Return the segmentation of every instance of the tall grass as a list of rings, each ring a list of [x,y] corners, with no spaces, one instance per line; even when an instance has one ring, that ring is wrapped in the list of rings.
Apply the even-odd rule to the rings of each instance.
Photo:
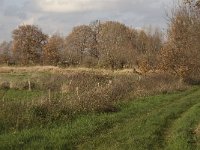
[[[51,124],[54,122],[71,122],[77,115],[94,112],[114,112],[118,111],[117,103],[134,97],[150,95],[154,94],[171,92],[175,90],[186,89],[185,85],[178,82],[178,79],[166,74],[153,74],[139,77],[139,75],[132,73],[104,73],[79,71],[81,72],[57,73],[44,72],[32,73],[28,72],[22,73],[25,78],[21,79],[21,75],[18,79],[17,73],[7,73],[6,80],[0,79],[0,119],[1,120],[0,127],[0,132],[7,132],[29,128],[36,126],[42,127],[47,124]],[[31,85],[31,92],[29,89]]]

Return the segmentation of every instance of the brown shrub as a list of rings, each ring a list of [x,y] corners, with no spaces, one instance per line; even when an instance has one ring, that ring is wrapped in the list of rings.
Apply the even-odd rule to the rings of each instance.
[[[117,110],[114,104],[120,100],[123,100],[125,97],[129,95],[129,94],[133,89],[134,82],[132,78],[117,77],[112,80],[111,80],[105,85],[97,86],[89,90],[79,94],[75,95],[74,100],[75,104],[73,105],[78,109],[85,111],[89,111],[112,112]]]
[[[10,83],[7,81],[0,81],[0,89],[9,89],[10,87]]]
[[[19,81],[14,81],[10,82],[10,89],[23,90],[27,90],[29,86],[28,81],[21,81],[17,80]]]
[[[63,84],[63,83],[67,81],[67,79],[64,75],[60,74],[44,74],[46,75],[35,76],[37,77],[33,77],[29,80],[34,84],[34,88],[38,90],[49,90],[49,89],[53,91],[60,91],[61,87]]]
[[[195,69],[191,70],[189,74],[188,73],[184,80],[186,83],[193,85],[199,85],[200,83],[200,66],[196,66]]]
[[[81,113],[81,114],[89,112],[113,112],[118,111],[117,103],[124,100],[128,99],[132,99],[137,96],[142,96],[155,94],[159,93],[163,93],[172,92],[175,90],[184,90],[187,86],[182,82],[180,82],[179,78],[173,76],[169,74],[163,73],[153,73],[142,76],[137,81],[136,75],[130,74],[119,74],[114,76],[94,74],[90,74],[82,72],[81,73],[77,73],[65,75],[52,75],[48,76],[38,77],[31,81],[36,85],[35,88],[48,89],[52,89],[50,93],[46,92],[39,99],[21,103],[13,101],[6,100],[4,101],[0,101],[0,120],[4,120],[0,124],[0,128],[4,130],[14,128],[21,129],[24,127],[28,128],[37,125],[45,125],[50,122],[58,120],[64,121],[68,120],[72,120],[77,114]],[[14,86],[9,87],[15,87],[18,89],[27,89],[27,83],[25,80],[20,82]],[[60,91],[64,86],[66,91],[67,92]]]
[[[152,73],[142,77],[140,78],[142,79],[137,81],[135,86],[135,90],[133,94],[133,95],[138,96],[149,95],[163,93],[167,93],[172,92],[178,90],[183,90],[187,88],[187,85],[183,82],[181,81],[179,77],[176,77],[170,74],[166,73]]]
[[[196,129],[195,132],[196,135],[197,133],[197,136],[200,136],[200,124],[199,124]]]
[[[107,84],[110,79],[111,81],[113,77],[108,75],[103,75],[92,73],[88,73],[83,72],[79,73],[75,73],[68,76],[68,81],[70,93],[71,92],[77,91],[76,90],[78,86],[79,92],[80,93],[84,93],[82,92],[88,91],[99,85],[103,86]]]

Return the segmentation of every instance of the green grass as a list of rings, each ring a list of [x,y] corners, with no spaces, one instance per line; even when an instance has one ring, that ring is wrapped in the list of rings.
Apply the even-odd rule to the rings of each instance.
[[[19,80],[25,80],[23,79],[27,80],[30,76],[30,74],[26,73],[0,73],[1,79],[4,80],[14,81]]]
[[[29,72],[23,71],[25,72],[13,72],[7,73],[9,72],[5,73],[1,73],[0,71],[0,75],[1,79],[12,81],[21,80],[26,80],[32,77],[48,76],[52,73],[48,72]]]
[[[196,140],[195,136],[194,135],[194,130],[197,124],[199,123],[200,119],[200,103],[198,103],[192,107],[187,111],[178,119],[175,121],[169,129],[169,135],[167,139],[166,140],[166,145],[167,145],[166,149],[178,149],[181,147],[186,150],[197,149]],[[198,150],[200,148],[199,146]]]
[[[70,121],[54,122],[45,126],[37,126],[21,130],[20,131],[16,130],[7,132],[0,135],[0,149],[88,149],[114,149],[112,150],[129,149],[143,150],[150,149],[163,149],[176,150],[198,149],[197,143],[200,142],[193,133],[196,127],[200,122],[200,98],[200,88],[197,87],[190,90],[183,92],[153,96],[142,98],[128,102],[119,104],[118,107],[120,111],[113,113],[97,113],[83,114],[76,117],[76,119]]]
[[[23,90],[17,90],[11,89],[9,90],[0,90],[0,98],[1,100],[4,96],[4,100],[7,101],[29,101],[33,99],[37,99],[38,98],[44,94],[44,92],[36,90],[31,91]]]

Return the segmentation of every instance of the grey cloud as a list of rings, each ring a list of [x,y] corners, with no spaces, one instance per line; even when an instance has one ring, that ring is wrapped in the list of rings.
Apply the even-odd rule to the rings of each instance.
[[[18,7],[15,6],[15,5],[11,5],[7,7],[6,8],[4,12],[4,16],[7,17],[19,17],[17,18],[24,20],[22,19],[27,19],[28,16],[27,15],[23,10]]]
[[[5,0],[0,0],[0,7],[3,7],[4,5]]]
[[[113,20],[123,22],[129,26],[138,27],[142,27],[146,25],[160,26],[161,27],[165,25],[165,19],[164,21],[165,11],[165,5],[168,5],[174,1],[172,0],[91,0],[90,3],[87,3],[88,7],[85,6],[83,2],[81,5],[83,7],[76,11],[46,11],[41,7],[40,3],[46,0],[5,0],[0,0],[1,13],[0,14],[0,42],[3,39],[10,40],[12,30],[17,27],[17,25],[30,22],[36,24],[42,28],[44,32],[51,34],[57,31],[61,32],[65,35],[69,33],[74,26],[82,24],[88,24],[92,21],[98,19],[104,21],[109,20]],[[65,3],[70,1],[69,0],[56,0],[61,3]]]

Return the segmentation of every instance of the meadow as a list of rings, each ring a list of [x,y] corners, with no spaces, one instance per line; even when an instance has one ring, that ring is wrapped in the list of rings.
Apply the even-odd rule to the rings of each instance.
[[[11,34],[7,35],[3,32],[0,45],[0,150],[22,149],[58,149],[69,150],[80,149],[91,150],[95,149],[106,150],[200,150],[200,41],[200,0],[182,0],[173,2],[163,9],[166,14],[164,22],[160,24],[157,12],[151,16],[151,12],[158,11],[158,4],[154,1],[144,2],[124,2],[112,0],[113,5],[111,9],[101,2],[90,4],[89,0],[85,3],[76,1],[72,8],[80,7],[80,13],[85,11],[94,4],[99,15],[103,7],[107,8],[103,16],[97,16],[103,20],[96,20],[86,24],[81,24],[81,19],[78,19],[79,23],[74,26],[70,32],[68,26],[73,24],[70,16],[76,12],[64,11],[57,9],[53,11],[43,8],[43,3],[40,4],[36,2],[19,4],[15,2],[10,8],[10,2],[3,7],[4,20],[5,31],[12,30]],[[56,21],[62,20],[62,25],[56,26],[54,31],[60,31],[53,34],[50,30],[54,28],[50,27],[52,19]],[[36,23],[42,25],[41,21],[45,21],[44,29],[51,32],[45,33]],[[64,9],[64,3],[59,3],[55,0],[47,3],[61,5]],[[16,7],[16,15],[9,14],[9,10]],[[77,16],[84,19],[89,17],[84,16],[90,13],[82,14]],[[9,19],[13,20],[16,17],[18,21],[11,25]],[[113,17],[104,18],[110,10]],[[21,7],[26,11],[28,15],[24,17]],[[65,18],[61,19],[55,17],[54,13]],[[153,21],[153,25],[146,26],[149,21]],[[124,8],[120,15],[118,7]],[[34,12],[36,17],[29,19],[31,13],[34,17]],[[144,19],[138,20],[137,15]],[[41,15],[45,12],[51,15]],[[131,19],[132,14],[136,19]],[[117,15],[113,15],[117,9]],[[145,19],[145,14],[147,14],[146,22]],[[144,28],[140,26],[144,23]],[[116,21],[119,19],[124,22]],[[166,21],[166,25],[162,24]]]
[[[192,86],[182,82],[178,78],[166,73],[149,73],[145,75],[140,75],[132,70],[114,70],[75,68],[70,68],[64,69],[56,67],[1,67],[0,72],[0,149],[114,149],[167,149],[171,150],[178,149],[200,149],[200,134],[199,130],[200,116],[200,86]]]

